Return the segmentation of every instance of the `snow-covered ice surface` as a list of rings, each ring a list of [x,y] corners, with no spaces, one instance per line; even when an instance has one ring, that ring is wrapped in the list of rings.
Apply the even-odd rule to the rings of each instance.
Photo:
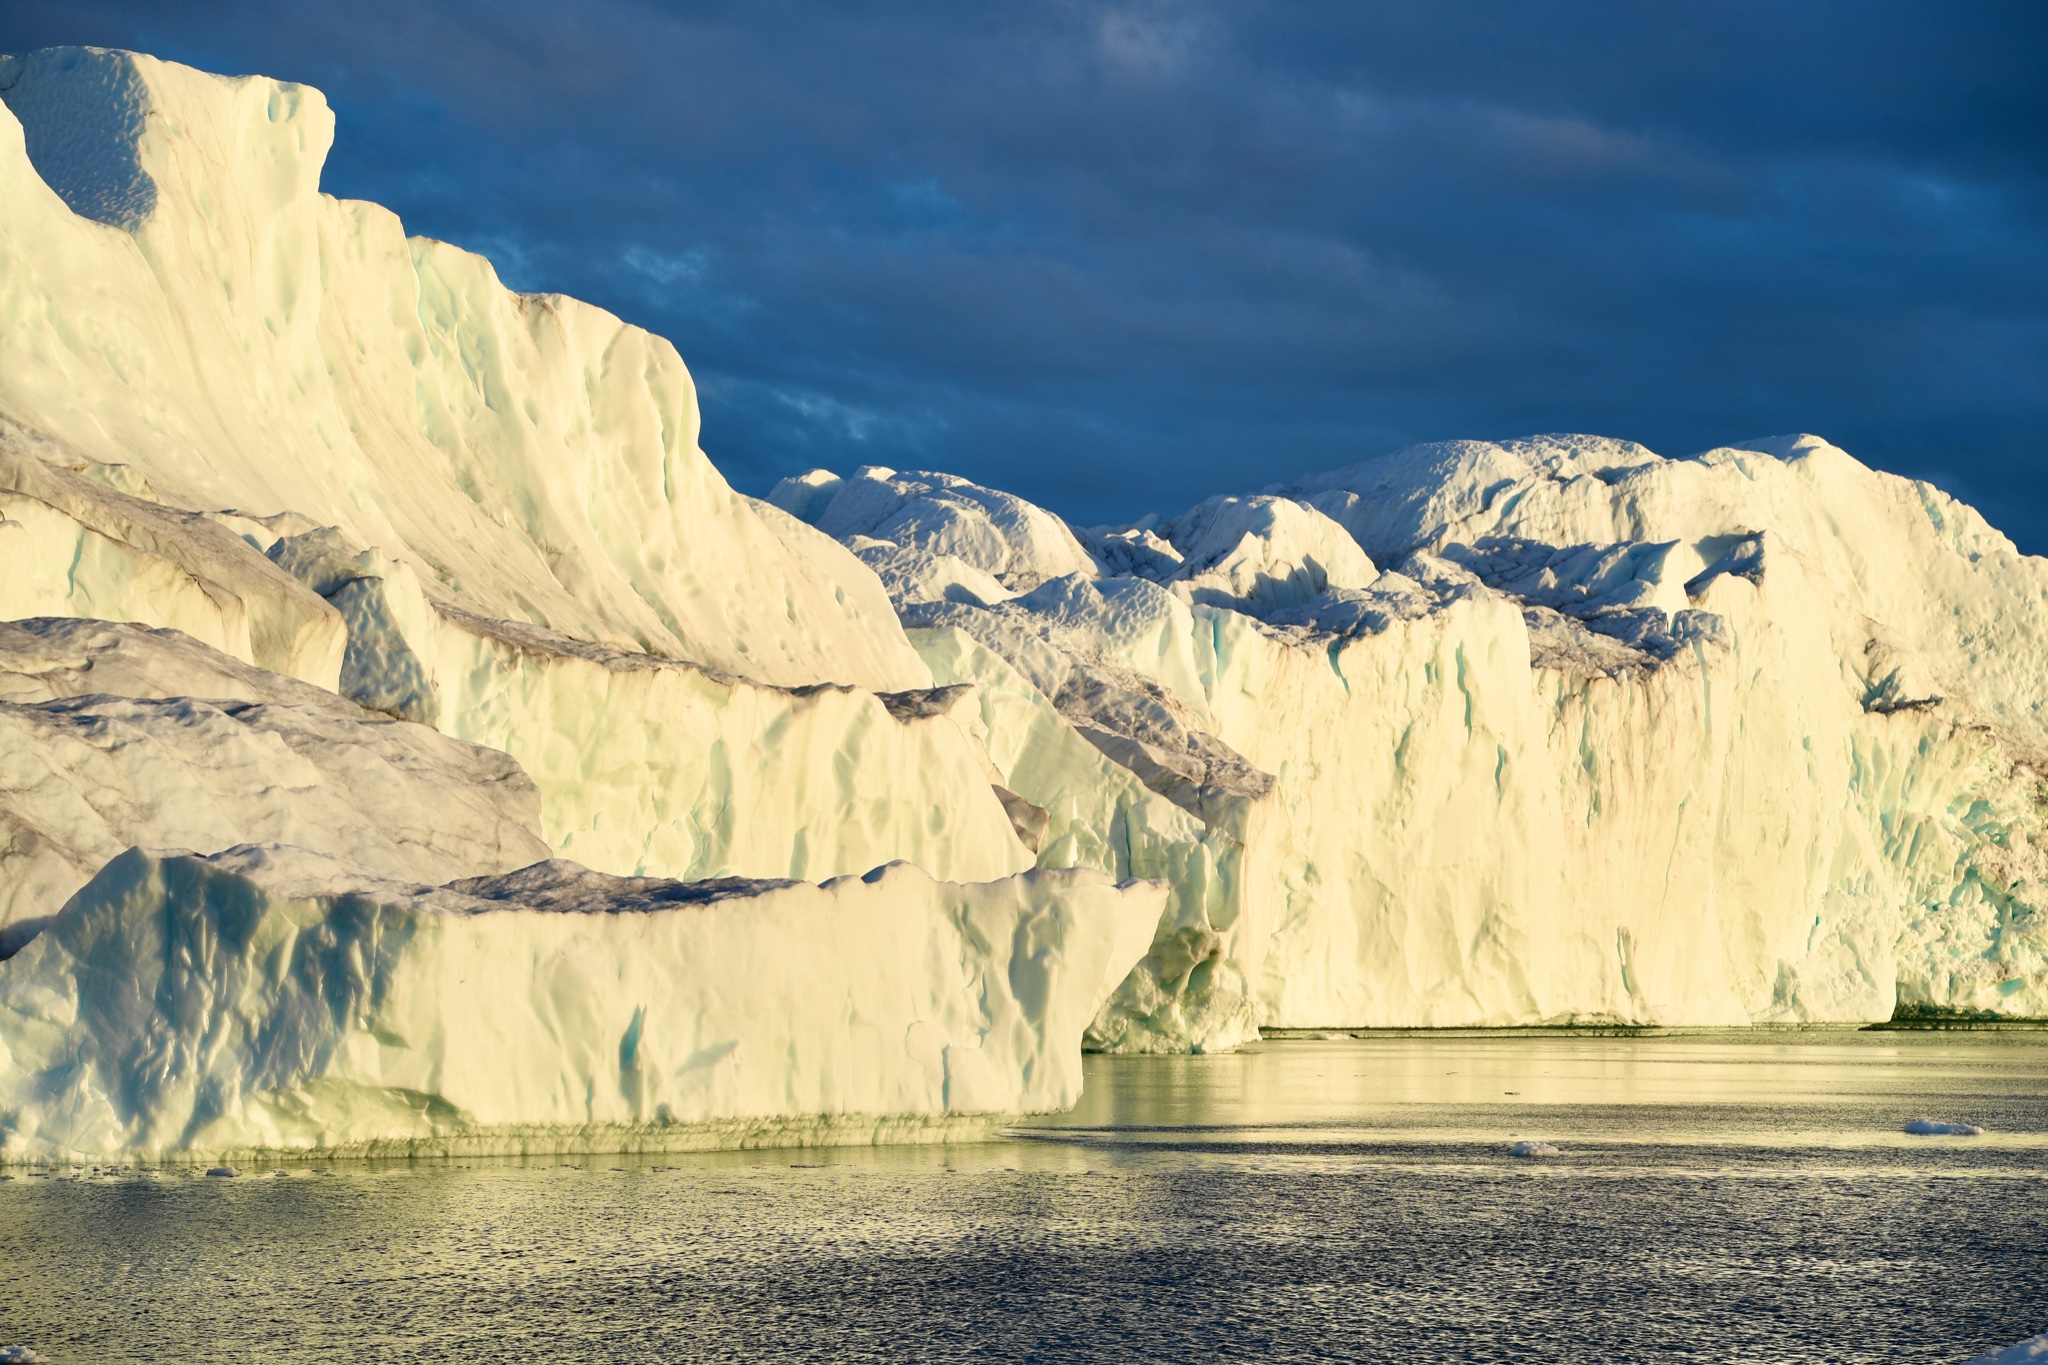
[[[525,866],[550,855],[539,835],[540,794],[509,756],[363,710],[333,693],[240,663],[175,631],[81,620],[35,619],[0,624],[0,958],[45,923],[110,859],[138,843],[214,852],[249,841],[284,842],[375,867],[389,876],[434,883]]]
[[[333,858],[281,846],[242,846],[210,857],[132,850],[114,859],[0,973],[0,1162],[143,1156],[204,1163],[234,1153],[639,1150],[769,1138],[915,1136],[913,1121],[1067,1108],[1079,1097],[1082,1029],[1149,943],[1165,888],[1084,871],[1038,871],[975,886],[941,882],[904,863],[825,883],[617,879],[558,860],[436,888],[381,879]]]
[[[1069,528],[1055,515],[1020,498],[950,475],[863,465],[845,480],[823,469],[782,481],[770,495],[769,501],[836,538],[859,538],[893,544],[936,558],[956,560],[1014,591],[1027,591],[1046,579],[1073,573],[1094,574],[1097,566]]]

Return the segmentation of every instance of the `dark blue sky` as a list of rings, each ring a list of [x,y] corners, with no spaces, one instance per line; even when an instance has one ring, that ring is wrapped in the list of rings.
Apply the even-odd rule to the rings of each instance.
[[[413,230],[489,253],[510,286],[586,297],[675,340],[703,389],[705,448],[743,490],[812,464],[944,467],[1028,495],[1082,522],[1124,517],[1363,458],[1415,440],[1573,429],[1634,438],[1670,455],[1745,436],[1810,429],[1887,469],[1929,478],[1978,504],[2029,551],[2048,551],[2048,11],[2038,0],[1343,4],[670,4],[647,0],[4,1],[0,52],[71,41],[133,47],[222,72],[256,71],[320,86],[340,116],[325,188],[390,205]]]

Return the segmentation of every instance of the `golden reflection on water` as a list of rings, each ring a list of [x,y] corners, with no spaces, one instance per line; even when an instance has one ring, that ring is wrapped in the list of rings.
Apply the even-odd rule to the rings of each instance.
[[[1685,1032],[1609,1036],[1563,1033],[1404,1032],[1269,1040],[1237,1053],[1195,1058],[1089,1058],[1086,1094],[1074,1112],[1019,1124],[1017,1131],[1045,1137],[1091,1134],[1132,1142],[1462,1143],[1558,1136],[1610,1143],[1782,1147],[1910,1145],[1957,1142],[2000,1148],[2048,1148],[2048,1031],[1808,1031]],[[1927,1138],[1906,1134],[1904,1124],[1920,1117],[1977,1124],[1986,1131],[1977,1138]]]
[[[2048,1033],[1866,1034],[1838,1032],[1634,1036],[1415,1034],[1270,1041],[1237,1056],[1091,1059],[1081,1108],[1019,1126],[1030,1139],[969,1144],[468,1161],[357,1161],[230,1179],[129,1169],[0,1182],[0,1335],[67,1365],[318,1365],[337,1360],[479,1365],[515,1360],[806,1362],[1424,1361],[1823,1360],[1851,1365],[1963,1360],[2047,1326]],[[1981,1123],[1982,1138],[1908,1138],[1902,1125],[1922,1116]],[[1507,1148],[1518,1137],[1554,1143],[1558,1156],[1518,1161]]]

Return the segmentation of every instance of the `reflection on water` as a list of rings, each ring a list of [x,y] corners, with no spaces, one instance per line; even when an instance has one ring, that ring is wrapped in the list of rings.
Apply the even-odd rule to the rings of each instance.
[[[1915,1116],[1971,1122],[1987,1130],[1975,1146],[2048,1149],[2048,1033],[2033,1030],[2002,1032],[1911,1032],[1827,1030],[1600,1037],[1555,1032],[1381,1034],[1262,1044],[1246,1052],[1210,1058],[1096,1059],[1085,1098],[1075,1111],[1028,1124],[1031,1130],[1097,1130],[1122,1142],[1158,1136],[1178,1142],[1201,1132],[1203,1141],[1487,1143],[1526,1137],[1642,1144],[1925,1148],[1902,1127]]]
[[[1020,1126],[1013,1140],[969,1147],[757,1152],[652,1159],[358,1165],[225,1180],[128,1172],[0,1183],[0,1341],[27,1344],[60,1362],[988,1360],[1949,1361],[2048,1329],[2048,1033],[1823,1034],[1622,1038],[1474,1035],[1287,1041],[1215,1058],[1091,1059],[1088,1097],[1075,1113]],[[1982,1138],[1908,1138],[1902,1125],[1922,1116],[1981,1124]],[[1506,1153],[1518,1137],[1553,1142],[1561,1156],[1520,1162]]]

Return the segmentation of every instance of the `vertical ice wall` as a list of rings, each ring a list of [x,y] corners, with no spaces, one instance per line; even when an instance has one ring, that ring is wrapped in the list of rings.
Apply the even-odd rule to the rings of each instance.
[[[387,880],[301,849],[247,846],[206,858],[132,850],[109,863],[43,935],[0,969],[0,1162],[121,1156],[202,1160],[234,1153],[350,1149],[368,1153],[659,1149],[717,1139],[803,1141],[915,1135],[914,1120],[1065,1109],[1081,1095],[1081,1029],[1147,941],[1163,889],[1082,872],[1035,872],[983,885],[944,884],[905,864],[820,884],[730,881],[693,884],[607,877],[561,862],[431,887]]]
[[[1106,1047],[1199,1046],[1232,1033],[1239,980],[1259,1023],[1290,1026],[1861,1021],[1921,1010],[2030,1016],[2048,1012],[2048,927],[2041,918],[2048,563],[2020,556],[1973,512],[1926,486],[1876,473],[1815,438],[1787,438],[1680,460],[1594,437],[1426,447],[1250,498],[1213,500],[1178,518],[1081,533],[1105,577],[1047,578],[1025,595],[970,590],[942,561],[981,533],[852,517],[838,498],[867,481],[949,488],[953,517],[1003,526],[940,476],[866,471],[847,481],[811,474],[776,493],[892,568],[899,608],[941,676],[1030,689],[1074,736],[1198,820],[1213,861],[1189,860],[1152,960],[1096,1024]],[[1011,787],[1040,801],[1031,765],[1012,758]],[[1088,817],[1107,830],[1118,816],[1099,803]],[[1197,836],[1177,830],[1164,838],[1185,854]],[[900,538],[887,553],[867,541],[885,529]]]

